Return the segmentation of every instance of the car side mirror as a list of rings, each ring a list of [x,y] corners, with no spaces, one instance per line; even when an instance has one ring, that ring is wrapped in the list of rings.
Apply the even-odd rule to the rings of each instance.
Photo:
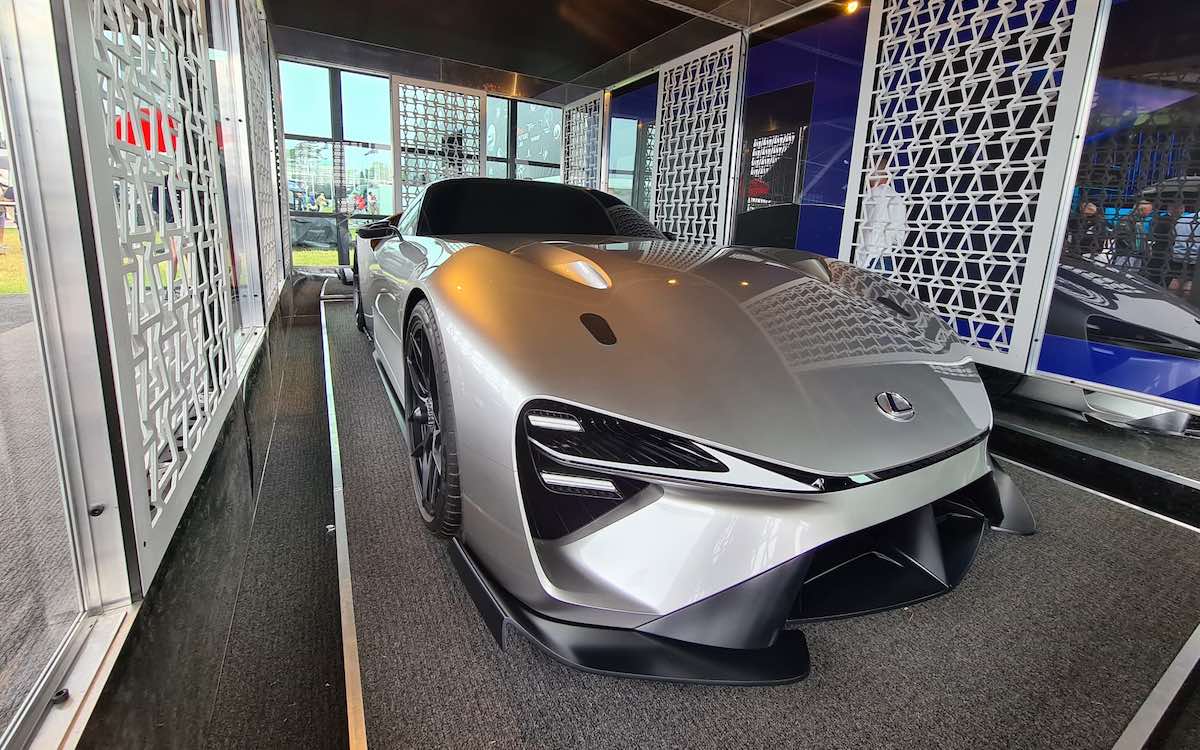
[[[358,229],[357,236],[371,241],[388,239],[394,236],[399,236],[399,232],[395,226],[387,219],[382,219],[363,226]]]

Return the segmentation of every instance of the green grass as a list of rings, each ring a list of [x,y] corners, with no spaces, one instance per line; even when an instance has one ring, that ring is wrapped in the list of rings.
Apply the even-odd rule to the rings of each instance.
[[[297,267],[338,267],[338,251],[334,249],[322,249],[300,246],[292,247],[293,265]]]
[[[6,250],[0,254],[0,295],[26,294],[29,290],[27,267],[22,245],[18,230],[14,227],[9,226],[4,229],[3,240]]]

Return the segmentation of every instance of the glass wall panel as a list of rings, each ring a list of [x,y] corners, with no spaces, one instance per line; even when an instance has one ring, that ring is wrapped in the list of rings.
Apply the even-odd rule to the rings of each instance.
[[[510,114],[509,100],[497,97],[488,97],[486,118],[487,128],[487,154],[489,158],[495,157],[506,159],[508,155],[509,120]]]
[[[300,216],[293,214],[291,218],[292,250],[293,262],[296,267],[336,267],[339,263],[339,247],[338,220],[331,216]]]
[[[556,107],[519,101],[516,108],[516,126],[517,130],[515,156],[517,160],[555,164],[561,164],[562,138],[562,110]]]
[[[384,145],[391,144],[391,111],[389,91],[390,81],[385,77],[346,72],[340,73],[340,84],[342,111],[343,140]]]
[[[352,146],[345,146],[345,194],[343,212],[352,214],[391,215],[394,205],[393,174],[394,164],[391,150]]]
[[[331,119],[329,69],[321,67],[280,60],[279,67],[285,131],[289,134],[322,138],[333,138]]]
[[[611,121],[610,128],[608,186],[610,192],[629,204],[633,204],[633,180],[639,122],[635,119],[614,117]]]
[[[561,174],[561,167],[557,166],[549,166],[521,163],[516,163],[515,174],[516,179],[526,179],[546,182],[561,183],[562,179]]]
[[[82,611],[82,605],[60,477],[57,445],[51,419],[40,337],[34,318],[30,280],[3,115],[0,107],[0,519],[0,676],[0,735],[15,718],[17,711]]]
[[[331,144],[315,141],[299,140],[288,138],[285,142],[288,182],[289,204],[292,211],[304,211],[320,213],[330,213],[334,212],[333,149]]]
[[[1112,6],[1079,166],[1070,200],[1070,210],[1037,366],[1039,371],[1177,402],[1178,407],[1156,406],[1066,383],[1030,380],[1018,386],[1015,394],[1070,411],[1109,431],[1114,425],[1144,432],[1200,435],[1200,419],[1186,410],[1200,411],[1200,215],[1200,81],[1194,63],[1194,29],[1200,21],[1200,6],[1132,0]],[[1200,467],[1200,442],[1193,463]]]
[[[868,13],[824,16],[819,10],[796,19],[809,25],[776,38],[766,38],[778,30],[755,36],[747,56],[742,163],[734,236],[735,242],[798,248],[836,257],[839,250],[867,31]]]
[[[488,98],[487,126],[488,136],[486,177],[561,181],[561,126],[562,110],[557,107],[493,96]],[[515,146],[509,142],[514,131],[516,135]]]
[[[658,86],[657,74],[643,79],[613,92],[610,102],[611,113],[608,173],[608,190],[644,214],[648,215],[654,154],[653,150]]]

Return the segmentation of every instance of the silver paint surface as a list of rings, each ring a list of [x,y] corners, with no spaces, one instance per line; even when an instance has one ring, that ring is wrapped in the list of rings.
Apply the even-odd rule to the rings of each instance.
[[[610,513],[561,540],[534,541],[527,528],[515,471],[517,416],[531,398],[555,399],[685,435],[709,446],[823,474],[860,475],[907,464],[966,442],[991,427],[991,407],[964,345],[939,319],[887,280],[849,265],[799,251],[578,236],[490,236],[406,237],[359,245],[363,299],[378,351],[398,392],[402,392],[404,315],[418,296],[429,299],[442,332],[457,421],[466,542],[498,582],[535,610],[574,621],[631,628],[722,590],[828,541],[922,506],[967,484],[990,470],[985,443],[916,472],[846,491],[800,496],[774,487],[746,490],[663,479]],[[916,410],[909,421],[889,420],[879,411],[876,394],[899,392]],[[604,317],[618,339],[611,347],[599,343],[579,321],[586,312]]]

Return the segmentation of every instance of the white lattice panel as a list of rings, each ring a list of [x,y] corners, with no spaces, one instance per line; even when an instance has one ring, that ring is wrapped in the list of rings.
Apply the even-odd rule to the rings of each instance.
[[[1063,118],[1062,92],[1075,11],[1075,0],[1001,0],[987,4],[964,0],[880,0],[872,6],[872,25],[879,30],[873,70],[863,76],[868,98],[865,129],[860,125],[859,178],[848,201],[842,256],[879,269],[931,307],[971,345],[989,354],[989,361],[1024,366],[1048,248],[1060,186],[1047,180],[1047,162],[1065,157],[1055,152],[1072,125]]]
[[[445,88],[393,79],[393,88],[396,107],[394,114],[394,136],[396,167],[395,183],[397,193],[395,210],[400,213],[425,185],[440,178],[459,176],[477,176],[481,174],[482,149],[486,141],[484,134],[485,93],[459,89]]]
[[[563,179],[565,183],[599,190],[603,149],[603,91],[563,108],[563,127],[562,150]]]
[[[209,72],[208,47],[202,6],[188,0],[91,0],[90,8],[91,54],[79,51],[80,77],[90,77],[81,94],[93,144],[103,141],[107,151],[91,154],[96,201],[111,201],[100,207],[100,248],[109,290],[117,374],[127,420],[125,442],[140,449],[145,477],[131,476],[132,486],[147,489],[147,498],[134,497],[134,514],[147,525],[138,529],[141,535],[165,516],[173,519],[165,539],[156,541],[160,555],[192,488],[185,487],[181,498],[176,491],[181,476],[197,458],[201,468],[208,455],[195,455],[220,427],[215,408],[233,384],[232,338],[229,326],[231,297],[223,188],[215,136],[216,109]]]
[[[738,102],[741,95],[741,75],[744,41],[739,33],[668,63],[660,69],[656,125],[655,157],[651,201],[651,219],[662,229],[674,233],[679,239],[701,242],[722,243],[727,240],[730,214],[729,196],[736,144]]]
[[[258,229],[259,254],[263,287],[264,313],[268,322],[283,283],[280,214],[280,194],[277,170],[273,101],[266,21],[260,0],[239,0],[238,5],[243,56],[252,178]]]

